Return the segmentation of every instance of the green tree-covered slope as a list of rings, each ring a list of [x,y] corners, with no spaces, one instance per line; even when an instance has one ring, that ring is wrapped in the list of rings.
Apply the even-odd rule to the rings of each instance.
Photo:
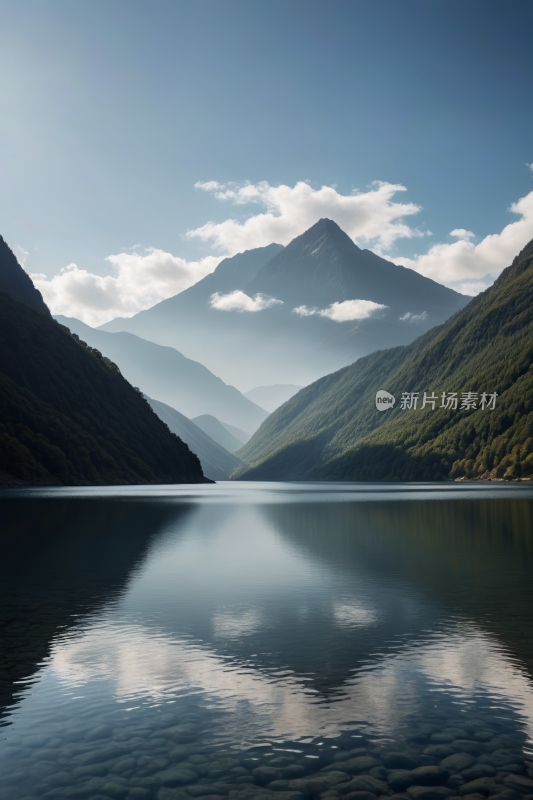
[[[206,482],[198,458],[156,415],[138,391],[126,381],[114,365],[104,360],[98,352],[84,345],[50,317],[38,312],[4,292],[0,292],[0,485],[87,485],[198,482]]]
[[[533,244],[532,240],[492,286],[447,321],[405,347],[373,353],[305,388],[271,415],[251,439],[236,455],[249,465],[234,472],[233,477],[248,480],[326,479],[331,480],[434,480],[485,475],[495,477],[516,478],[533,474]],[[442,392],[471,393],[498,393],[495,409],[455,410],[439,408]],[[382,388],[396,397],[394,409],[379,413],[375,406],[375,393]],[[417,410],[401,409],[399,400],[404,392],[420,392]],[[421,408],[424,391],[439,396],[435,409]]]

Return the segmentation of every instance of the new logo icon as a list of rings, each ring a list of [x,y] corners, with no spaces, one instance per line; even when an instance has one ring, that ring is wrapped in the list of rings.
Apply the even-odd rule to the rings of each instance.
[[[379,390],[376,394],[376,407],[378,411],[384,411],[388,409],[393,407],[395,403],[395,397],[389,393],[383,390]]]

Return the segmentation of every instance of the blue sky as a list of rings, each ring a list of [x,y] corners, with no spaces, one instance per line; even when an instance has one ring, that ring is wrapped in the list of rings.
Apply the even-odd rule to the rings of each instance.
[[[418,269],[415,257],[442,243],[477,244],[518,218],[507,209],[533,190],[533,68],[531,56],[532,2],[479,0],[349,2],[304,0],[194,0],[182,2],[119,0],[3,1],[0,34],[0,203],[2,236],[19,249],[27,270],[51,278],[70,263],[91,275],[110,276],[125,268],[119,257],[131,247],[142,258],[159,253],[189,262],[233,252],[238,240],[221,237],[219,228],[189,238],[185,235],[210,221],[219,225],[232,218],[239,224],[259,213],[281,214],[278,195],[259,188],[247,204],[243,184],[293,187],[306,180],[313,193],[327,185],[339,195],[372,191],[372,181],[403,185],[407,191],[390,194],[384,203],[414,204],[421,209],[397,219],[419,233],[358,240],[357,225],[349,232],[361,244]],[[525,225],[510,238],[503,259],[533,221],[530,205],[521,207]],[[480,265],[465,272],[464,279],[489,281]],[[457,283],[460,266],[442,273],[442,282]],[[312,218],[303,214],[282,230],[287,234]],[[142,285],[143,261],[127,274]],[[434,260],[425,273],[439,280],[440,262]],[[198,268],[198,277],[213,268],[214,260]],[[260,242],[252,237],[237,239],[252,247]],[[174,294],[177,282],[160,291]],[[178,265],[167,258],[165,270]]]

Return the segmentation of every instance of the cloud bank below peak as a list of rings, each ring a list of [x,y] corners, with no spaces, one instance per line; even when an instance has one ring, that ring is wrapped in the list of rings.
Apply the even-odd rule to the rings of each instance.
[[[303,305],[293,309],[293,313],[303,317],[312,316],[316,314],[320,316],[325,317],[337,322],[361,320],[365,319],[371,316],[373,312],[387,308],[387,306],[366,300],[353,299],[340,302],[335,302],[325,309],[309,308],[305,305]]]
[[[225,311],[252,312],[257,312],[265,309],[277,304],[284,304],[281,300],[259,293],[252,297],[248,296],[242,290],[236,290],[224,295],[217,292],[211,295],[209,301],[209,305],[215,309]]]
[[[341,302],[335,302],[325,309],[309,308],[304,304],[291,310],[300,317],[307,317],[317,315],[339,322],[367,319],[375,312],[387,308],[387,306],[366,300],[348,300]],[[219,293],[212,294],[209,300],[209,305],[213,308],[224,311],[251,312],[258,312],[278,304],[284,304],[281,300],[259,293],[251,297],[240,290],[236,290],[224,295]]]

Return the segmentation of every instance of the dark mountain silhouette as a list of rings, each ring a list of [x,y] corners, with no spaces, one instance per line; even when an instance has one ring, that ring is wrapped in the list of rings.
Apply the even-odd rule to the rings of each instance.
[[[125,378],[151,397],[167,404],[189,418],[208,413],[227,419],[230,424],[245,427],[253,432],[267,416],[267,412],[246,398],[235,388],[226,384],[200,363],[187,358],[174,348],[162,346],[129,333],[112,333],[92,328],[73,318],[57,316],[56,320],[65,325],[90,345],[96,348],[118,365]]]
[[[205,476],[216,481],[229,480],[231,473],[243,463],[223,446],[208,435],[200,427],[173,408],[163,403],[145,396],[154,411],[168,426],[170,430],[182,439],[199,458]],[[242,446],[242,442],[238,442],[236,448]]]
[[[19,264],[13,252],[2,237],[0,235],[0,291],[6,292],[19,301],[24,303],[45,316],[50,317],[50,311],[44,302],[41,294],[35,287],[30,277]]]
[[[377,349],[408,343],[464,306],[470,299],[414,272],[361,249],[331,220],[321,220],[284,248],[251,250],[222,262],[214,273],[187,290],[127,320],[116,320],[101,326],[107,330],[126,330],[156,342],[173,346],[238,386],[282,383],[304,385]],[[214,294],[225,295],[237,289],[250,297],[273,297],[281,302],[256,311],[222,310],[209,305]],[[339,322],[317,313],[345,300],[368,300],[388,307],[375,311],[369,318]],[[294,309],[303,306],[314,313],[305,317],[296,313]],[[226,415],[214,413],[218,418],[228,420]]]
[[[533,475],[533,241],[528,244],[491,287],[471,301],[468,306],[409,345],[375,353],[308,386],[270,416],[252,438],[236,455],[250,465],[235,472],[240,479],[268,480],[324,479],[339,480],[433,480],[466,477],[516,478]],[[443,392],[462,394],[470,391],[476,395],[475,409],[452,410],[440,407]],[[375,408],[376,391],[385,390],[397,398],[394,407],[382,413]],[[405,393],[419,393],[418,410],[401,409],[400,397]],[[482,393],[498,393],[495,410],[480,408]],[[422,407],[424,392],[437,396],[435,406]]]
[[[105,361],[100,353],[82,344],[53,319],[14,299],[10,294],[0,291],[0,485],[83,485],[205,482],[199,460],[180,439],[170,432],[135,388],[129,384],[114,365]]]

